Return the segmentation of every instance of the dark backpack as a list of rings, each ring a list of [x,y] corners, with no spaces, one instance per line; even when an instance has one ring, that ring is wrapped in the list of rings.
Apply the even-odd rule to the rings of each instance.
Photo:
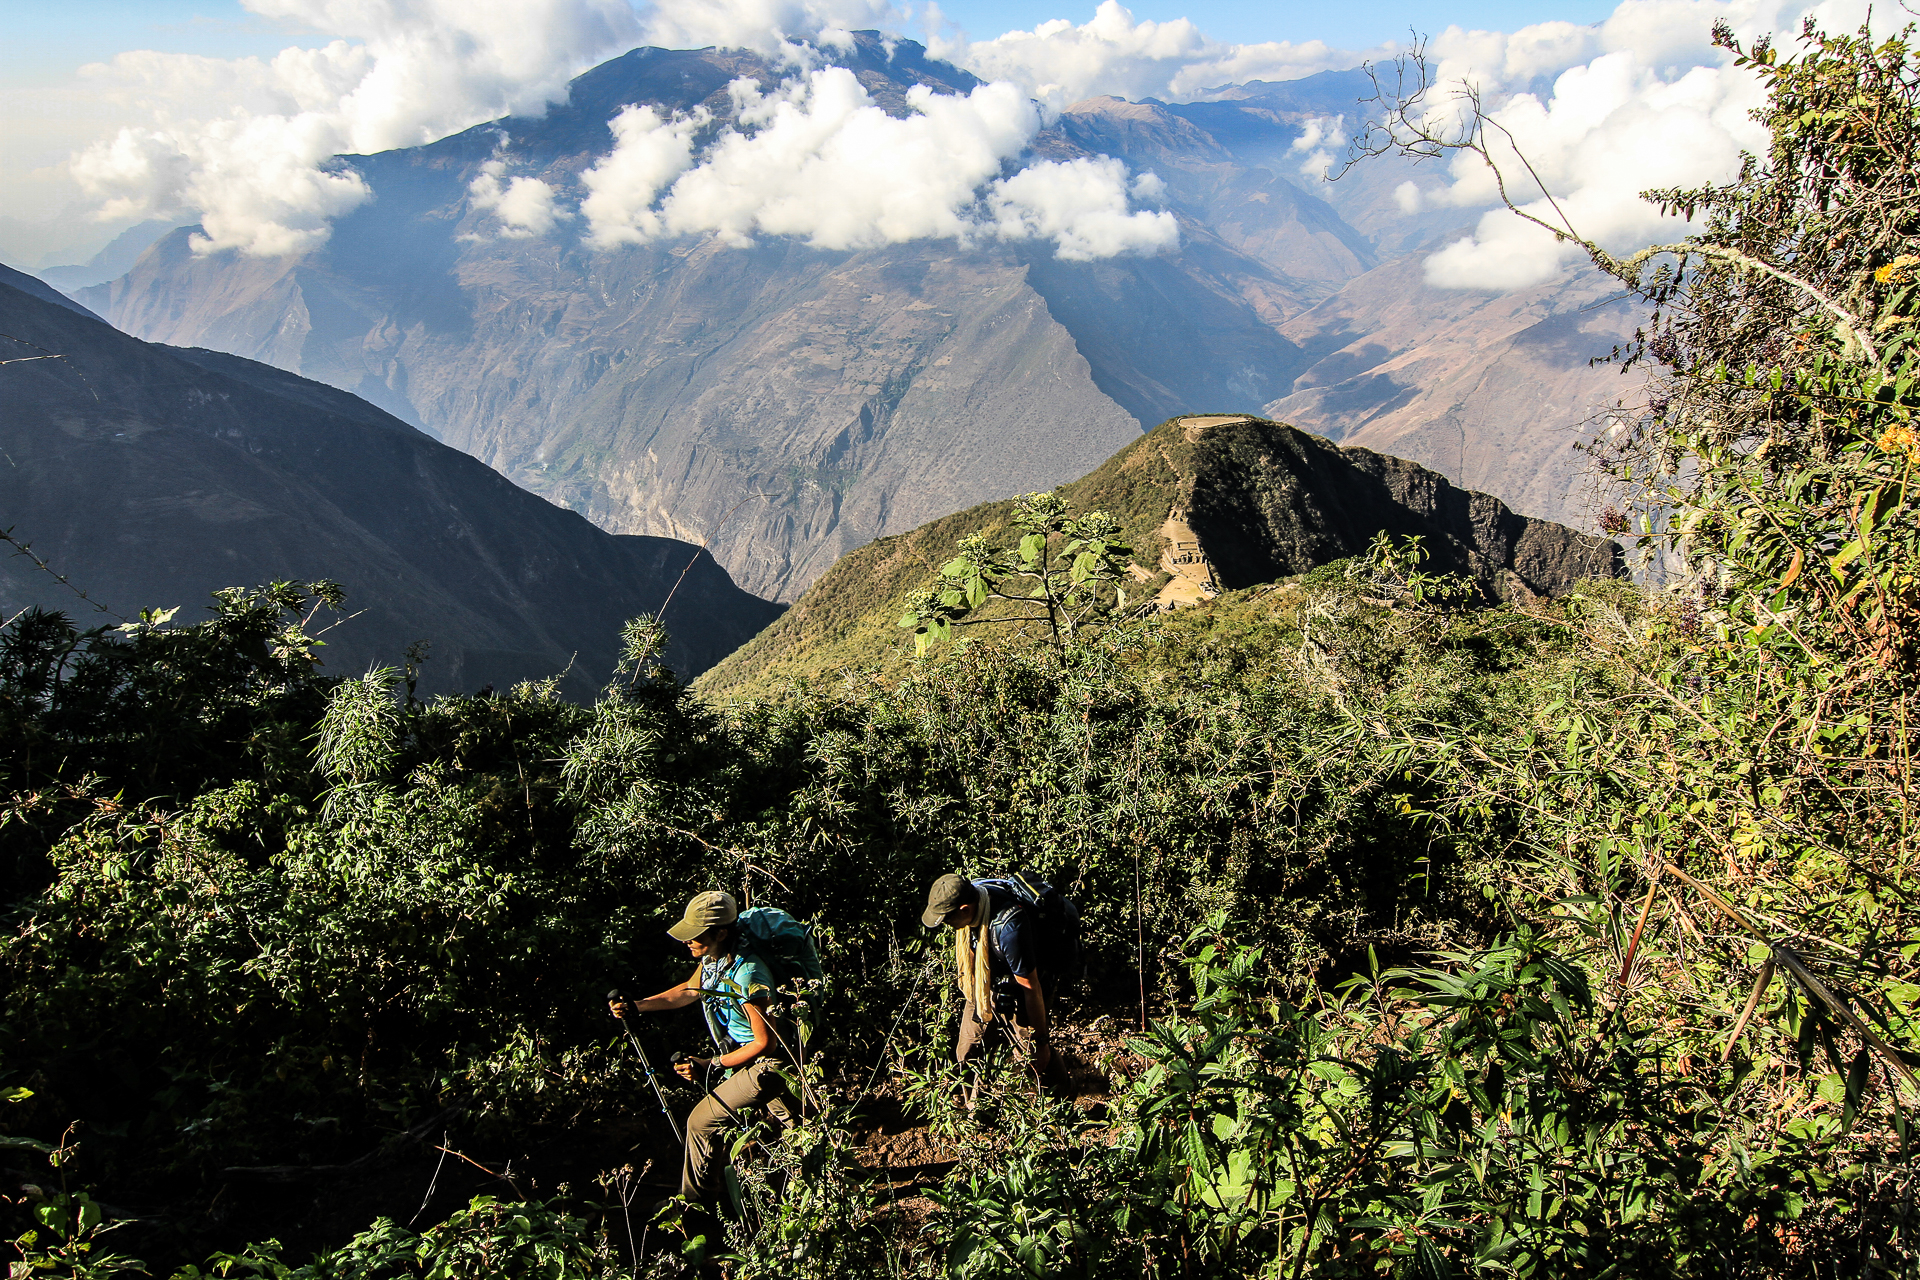
[[[1039,955],[1039,968],[1058,988],[1077,983],[1083,975],[1081,915],[1077,905],[1062,891],[1046,880],[1025,871],[1014,871],[1006,880],[1033,920]]]

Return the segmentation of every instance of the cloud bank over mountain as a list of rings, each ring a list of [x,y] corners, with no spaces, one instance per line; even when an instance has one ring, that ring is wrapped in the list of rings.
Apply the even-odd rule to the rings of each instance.
[[[330,157],[416,145],[497,116],[538,110],[564,90],[568,79],[605,52],[642,39],[642,22],[626,0],[246,0],[253,11],[339,37],[319,49],[288,48],[269,61],[131,51],[83,71],[101,93],[122,101],[132,122],[75,157],[73,174],[107,219],[198,216],[210,246],[268,255],[300,252],[326,238],[329,222],[369,198],[361,176]]]
[[[1152,198],[1157,187],[1149,174],[1132,181],[1119,161],[1040,162],[1001,179],[998,174],[1031,143],[1041,126],[1040,112],[1008,82],[980,84],[965,96],[936,94],[924,85],[908,91],[909,116],[888,116],[847,68],[829,67],[807,72],[766,93],[750,78],[730,85],[736,124],[696,157],[696,135],[710,120],[704,110],[668,120],[649,107],[628,107],[609,124],[616,144],[582,179],[592,193],[582,204],[591,244],[603,248],[685,234],[710,233],[731,244],[747,245],[759,234],[793,236],[819,247],[845,251],[931,238],[1051,240],[1062,258],[1081,260],[1174,247],[1179,236],[1169,213],[1129,209],[1132,197]]]
[[[859,248],[923,238],[1049,240],[1070,260],[1167,249],[1178,241],[1172,217],[1151,207],[1154,178],[1112,162],[1018,163],[1051,112],[1096,93],[1187,102],[1231,83],[1294,78],[1396,52],[1336,50],[1317,42],[1215,42],[1189,20],[1138,21],[1116,0],[1105,0],[1083,25],[1059,20],[981,40],[936,31],[928,49],[989,81],[964,97],[920,92],[904,117],[885,113],[832,57],[856,29],[906,30],[939,14],[881,0],[707,0],[637,7],[619,0],[246,0],[254,11],[338,37],[320,49],[289,48],[269,61],[130,52],[86,71],[104,94],[124,103],[130,123],[74,158],[73,173],[107,219],[195,216],[206,232],[198,248],[270,256],[310,250],[371,193],[351,164],[333,158],[422,143],[491,118],[540,112],[583,67],[631,45],[747,47],[772,57],[788,77],[777,86],[736,85],[734,119],[716,133],[707,117],[662,118],[649,107],[631,108],[611,122],[607,151],[583,177],[587,193],[573,207],[542,179],[498,171],[476,178],[470,194],[506,238],[574,234],[601,250],[678,235],[711,234],[730,244],[787,235],[827,248]],[[1804,7],[1761,0],[1626,0],[1600,25],[1545,22],[1510,33],[1446,29],[1427,46],[1436,84],[1427,105],[1438,123],[1459,115],[1459,87],[1471,84],[1495,120],[1508,190],[1535,212],[1553,212],[1510,148],[1517,147],[1576,228],[1614,249],[1682,235],[1687,227],[1637,198],[1644,188],[1729,179],[1762,135],[1747,113],[1761,100],[1756,79],[1708,41],[1712,23],[1723,20],[1744,36],[1794,32],[1805,14],[1830,27],[1856,26],[1867,10],[1855,0]],[[1445,287],[1510,290],[1547,280],[1579,251],[1497,208],[1428,261],[1427,281]],[[1499,200],[1494,176],[1476,156],[1460,154],[1399,189],[1399,207],[1489,208]],[[1303,140],[1301,171],[1315,177],[1339,157],[1339,130],[1358,116],[1326,121],[1325,135]]]
[[[1645,190],[1728,182],[1739,172],[1742,152],[1763,152],[1767,132],[1749,116],[1766,98],[1759,79],[1710,42],[1713,25],[1724,21],[1744,42],[1770,34],[1790,41],[1807,17],[1828,30],[1851,30],[1867,19],[1868,6],[1849,0],[1807,8],[1758,0],[1625,0],[1605,22],[1588,27],[1546,22],[1511,34],[1447,29],[1429,47],[1437,90],[1429,96],[1428,120],[1444,131],[1462,118],[1464,85],[1476,89],[1497,126],[1487,137],[1515,203],[1551,224],[1564,219],[1581,234],[1618,253],[1680,238],[1690,227],[1639,197]],[[1455,241],[1427,260],[1426,279],[1436,286],[1501,291],[1541,284],[1584,253],[1543,228],[1493,207],[1468,238]],[[1456,152],[1439,183],[1414,183],[1401,200],[1405,209],[1425,203],[1474,208],[1499,204],[1497,175],[1476,155]]]

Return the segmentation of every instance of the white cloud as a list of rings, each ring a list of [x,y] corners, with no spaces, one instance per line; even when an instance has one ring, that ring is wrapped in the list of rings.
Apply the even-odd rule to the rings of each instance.
[[[871,29],[902,30],[911,16],[906,9],[887,0],[664,0],[643,8],[644,42],[666,48],[699,48],[709,46],[746,49],[777,57],[803,70],[816,64],[814,47],[843,47],[851,43],[850,31]]]
[[[983,84],[965,96],[937,94],[922,85],[908,91],[906,116],[888,116],[847,68],[826,67],[795,76],[768,94],[746,79],[731,85],[735,119],[696,159],[693,136],[706,118],[666,121],[650,108],[629,108],[611,123],[616,146],[582,178],[590,193],[582,203],[590,243],[601,248],[675,235],[710,234],[740,246],[760,235],[793,236],[821,248],[848,250],[931,237],[968,241],[981,237],[1052,240],[1062,257],[1080,259],[1156,251],[1178,243],[1174,220],[1166,213],[1131,210],[1125,165],[1113,160],[1042,164],[1001,177],[1039,132],[1040,118],[1032,103],[1009,83]],[[1130,193],[1144,202],[1158,197],[1159,179],[1145,174]]]
[[[325,239],[330,221],[368,198],[365,182],[330,158],[424,143],[487,118],[538,110],[575,74],[603,55],[635,41],[641,29],[628,0],[518,0],[510,5],[474,0],[246,0],[254,12],[342,37],[318,49],[288,48],[269,61],[136,52],[84,69],[98,91],[141,120],[83,151],[72,164],[74,177],[107,219],[199,213],[207,234],[196,247],[271,255],[306,251]],[[537,193],[527,186],[511,207],[538,221]]]
[[[1079,26],[1061,18],[983,41],[936,37],[928,41],[930,54],[956,62],[983,77],[1014,82],[1053,109],[1098,94],[1185,100],[1203,96],[1208,89],[1255,79],[1292,79],[1329,69],[1345,69],[1357,65],[1369,54],[1337,50],[1318,40],[1299,43],[1283,41],[1238,45],[1212,40],[1186,17],[1165,22],[1139,21],[1117,0],[1102,0],[1091,20]]]
[[[1152,253],[1174,248],[1178,242],[1177,222],[1169,212],[1130,212],[1125,166],[1119,160],[1105,157],[1035,164],[995,184],[989,198],[996,234],[1007,239],[1052,239],[1058,257],[1079,262],[1130,253]],[[1150,174],[1134,185],[1144,197],[1157,194],[1160,179]]]
[[[814,71],[779,91],[768,103],[747,102],[745,111],[764,122],[755,133],[727,132],[699,166],[677,181],[664,206],[668,226],[678,232],[710,231],[739,244],[760,233],[801,237],[822,248],[849,249],[930,237],[959,237],[967,229],[963,214],[979,186],[998,173],[1004,160],[1022,150],[1040,127],[1034,107],[1009,84],[982,85],[966,96],[939,95],[920,85],[906,95],[912,114],[895,119],[876,106],[850,70],[837,67]]]
[[[599,248],[646,241],[664,234],[666,224],[654,205],[661,192],[692,164],[693,134],[708,121],[704,111],[668,122],[653,107],[629,105],[608,124],[616,142],[613,150],[582,176],[589,193],[579,209],[588,221],[588,242]]]
[[[769,233],[842,248],[922,237],[1046,236],[1066,255],[1146,250],[1169,243],[1172,219],[1138,207],[1144,192],[1102,165],[1045,166],[1008,174],[1040,125],[1040,113],[1098,93],[1191,101],[1226,83],[1299,77],[1393,51],[1340,51],[1318,42],[1235,45],[1210,39],[1191,20],[1139,21],[1117,0],[1104,0],[1085,23],[1058,20],[984,40],[934,36],[929,48],[993,82],[962,98],[918,93],[906,118],[888,117],[826,52],[847,46],[850,29],[942,25],[937,6],[912,0],[420,0],[243,0],[259,14],[336,37],[318,49],[290,48],[271,59],[224,60],[136,51],[86,70],[97,97],[123,111],[124,126],[79,154],[70,169],[105,219],[198,215],[207,231],[199,246],[274,255],[309,250],[371,193],[344,156],[427,142],[485,119],[537,111],[596,59],[638,43],[752,48],[772,56],[793,77],[774,93],[738,86],[734,124],[714,137],[705,113],[667,120],[651,108],[630,108],[613,122],[614,148],[582,176],[588,242],[601,249],[673,234],[712,233],[738,243]],[[1441,80],[1471,80],[1580,231],[1616,249],[1683,231],[1636,198],[1646,187],[1728,178],[1760,134],[1746,113],[1761,97],[1756,79],[1709,46],[1710,24],[1723,17],[1744,33],[1795,31],[1805,0],[1626,0],[1600,25],[1543,22],[1509,33],[1447,29],[1430,46]],[[1432,282],[1486,288],[1537,282],[1577,255],[1545,233],[1499,210],[1429,262]],[[479,177],[471,196],[509,236],[549,235],[568,214],[560,191],[504,170]],[[1486,208],[1496,200],[1489,174],[1471,157],[1456,157],[1444,181],[1396,191],[1400,208]],[[1344,120],[1313,120],[1294,148],[1309,175],[1333,162]],[[1866,13],[1864,0],[1831,0],[1810,12],[1828,28],[1847,29]]]
[[[560,221],[572,218],[571,211],[557,208],[555,190],[546,181],[518,175],[503,187],[501,181],[507,167],[504,160],[496,158],[483,164],[481,173],[468,185],[472,207],[493,212],[501,225],[500,236],[505,239],[522,239],[546,236]]]
[[[1312,117],[1305,124],[1302,134],[1291,143],[1290,151],[1306,153],[1299,169],[1300,175],[1313,179],[1325,178],[1336,157],[1330,144],[1346,142],[1344,115]]]
[[[1767,134],[1748,114],[1765,100],[1760,79],[1709,44],[1713,22],[1725,20],[1746,38],[1776,32],[1789,39],[1799,28],[1803,11],[1764,0],[1625,0],[1605,22],[1589,28],[1547,22],[1509,34],[1448,29],[1432,43],[1439,84],[1430,120],[1457,120],[1465,104],[1454,94],[1463,83],[1475,85],[1499,128],[1488,133],[1511,196],[1529,212],[1556,224],[1561,214],[1580,233],[1615,253],[1680,238],[1690,226],[1638,198],[1642,190],[1728,181],[1738,173],[1742,151],[1763,151]],[[1448,245],[1425,265],[1428,282],[1443,287],[1504,290],[1537,284],[1584,255],[1577,247],[1499,207],[1483,215],[1471,236]],[[1449,164],[1447,187],[1412,191],[1400,203],[1410,213],[1423,202],[1471,208],[1492,205],[1500,199],[1495,176],[1478,157],[1458,152]],[[1851,29],[1866,17],[1865,6],[1839,2],[1807,11],[1829,29]],[[1554,200],[1544,197],[1525,166],[1531,168]]]

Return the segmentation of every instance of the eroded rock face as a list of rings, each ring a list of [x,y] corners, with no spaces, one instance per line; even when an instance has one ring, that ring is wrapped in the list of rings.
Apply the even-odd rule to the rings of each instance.
[[[1241,418],[1182,432],[1192,441],[1185,515],[1224,590],[1232,590],[1302,572],[1329,561],[1363,553],[1378,533],[1422,539],[1432,569],[1469,575],[1499,599],[1525,593],[1557,596],[1582,579],[1616,577],[1622,572],[1622,553],[1615,543],[1550,521],[1521,516],[1488,494],[1457,487],[1439,473],[1409,461],[1358,448],[1344,448],[1289,426],[1257,418]]]

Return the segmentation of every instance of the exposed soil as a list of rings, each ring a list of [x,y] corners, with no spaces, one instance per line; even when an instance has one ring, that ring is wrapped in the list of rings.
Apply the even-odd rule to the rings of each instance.
[[[936,1189],[957,1164],[958,1153],[890,1089],[864,1101],[850,1128],[859,1140],[854,1157],[884,1188],[889,1202],[875,1217],[888,1228],[894,1249],[906,1254],[925,1247],[924,1230],[939,1206],[927,1193]],[[1127,1040],[1138,1032],[1132,1021],[1091,1010],[1071,1012],[1053,1025],[1053,1045],[1059,1068],[1047,1085],[1055,1095],[1071,1099],[1076,1108],[1091,1119],[1104,1119],[1113,1093],[1142,1069],[1145,1063],[1128,1049]],[[998,1070],[1025,1074],[1025,1068],[1003,1059]]]

